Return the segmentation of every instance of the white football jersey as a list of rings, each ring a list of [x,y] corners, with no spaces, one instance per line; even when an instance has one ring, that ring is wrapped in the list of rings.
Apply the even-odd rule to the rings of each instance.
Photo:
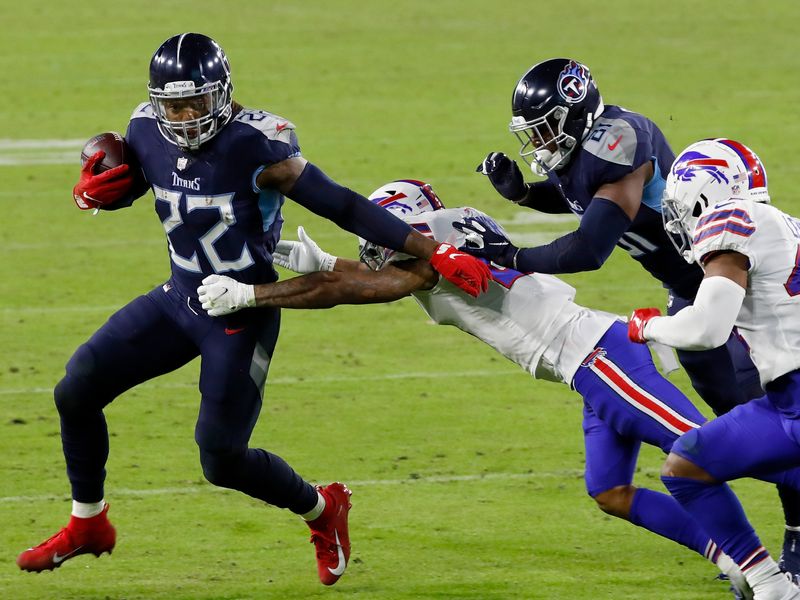
[[[702,259],[717,251],[729,250],[744,254],[749,260],[748,285],[742,307],[736,321],[736,328],[749,346],[751,357],[759,372],[762,385],[800,367],[800,221],[770,205],[746,200],[732,200],[707,208],[699,218],[693,234],[692,250],[696,260],[702,265]]]
[[[453,325],[480,339],[536,377],[570,384],[578,367],[617,318],[613,315],[580,307],[574,303],[575,289],[553,276],[533,273],[527,274],[491,265],[493,279],[487,291],[475,299],[442,277],[431,290],[417,291],[413,295],[432,320],[439,324]],[[458,247],[466,242],[464,234],[454,228],[451,223],[469,217],[480,217],[484,225],[488,224],[504,233],[501,227],[484,213],[471,208],[442,209],[403,217],[406,222],[425,235]],[[390,251],[386,256],[386,264],[411,257]]]

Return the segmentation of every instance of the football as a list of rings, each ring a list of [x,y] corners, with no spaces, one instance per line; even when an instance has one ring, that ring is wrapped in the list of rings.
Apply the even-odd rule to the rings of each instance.
[[[92,155],[99,151],[105,152],[105,156],[102,161],[97,164],[95,168],[95,173],[100,173],[113,168],[122,164],[128,164],[132,171],[140,169],[137,159],[132,149],[127,143],[123,136],[116,132],[106,132],[97,135],[88,140],[81,151],[81,165],[83,166]]]

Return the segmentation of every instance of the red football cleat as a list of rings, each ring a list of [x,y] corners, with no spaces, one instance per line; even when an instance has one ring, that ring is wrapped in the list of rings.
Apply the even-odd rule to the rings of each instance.
[[[350,544],[348,528],[348,514],[351,507],[350,499],[351,491],[342,483],[336,482],[324,487],[317,486],[317,490],[322,494],[326,502],[326,506],[320,517],[308,523],[312,533],[311,542],[315,544],[319,579],[325,585],[334,585],[344,572],[350,555]]]
[[[109,505],[107,503],[102,512],[92,518],[78,518],[72,515],[68,525],[56,534],[39,545],[22,552],[17,559],[17,564],[22,570],[37,572],[59,568],[64,561],[82,554],[91,553],[98,557],[104,552],[111,553],[115,545],[116,531],[107,518]]]

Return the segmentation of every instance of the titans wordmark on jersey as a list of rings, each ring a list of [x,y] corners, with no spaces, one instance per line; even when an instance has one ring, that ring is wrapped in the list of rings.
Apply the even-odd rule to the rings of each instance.
[[[146,178],[155,194],[155,208],[167,235],[173,283],[184,296],[194,297],[201,280],[211,273],[223,273],[245,283],[276,281],[271,254],[280,236],[282,223],[281,208],[285,198],[275,189],[257,189],[255,178],[267,166],[301,154],[292,123],[268,112],[249,109],[241,109],[218,135],[194,152],[185,151],[161,134],[150,104],[142,103],[133,113],[125,136],[140,161]]]

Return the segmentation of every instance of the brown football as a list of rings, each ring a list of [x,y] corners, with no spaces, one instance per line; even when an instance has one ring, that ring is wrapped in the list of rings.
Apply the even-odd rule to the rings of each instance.
[[[101,150],[105,152],[105,158],[94,167],[94,174],[98,174],[123,164],[129,165],[130,172],[133,176],[133,182],[130,189],[130,195],[136,198],[142,195],[149,189],[149,185],[145,177],[140,164],[132,148],[120,134],[115,132],[105,132],[97,135],[88,140],[81,152],[81,166],[85,164],[89,157]]]
[[[105,156],[103,160],[96,165],[94,173],[100,173],[123,164],[128,164],[132,170],[140,170],[138,161],[131,147],[128,145],[123,136],[115,132],[107,132],[96,135],[87,141],[81,152],[81,166],[94,154],[99,151],[105,152]]]

